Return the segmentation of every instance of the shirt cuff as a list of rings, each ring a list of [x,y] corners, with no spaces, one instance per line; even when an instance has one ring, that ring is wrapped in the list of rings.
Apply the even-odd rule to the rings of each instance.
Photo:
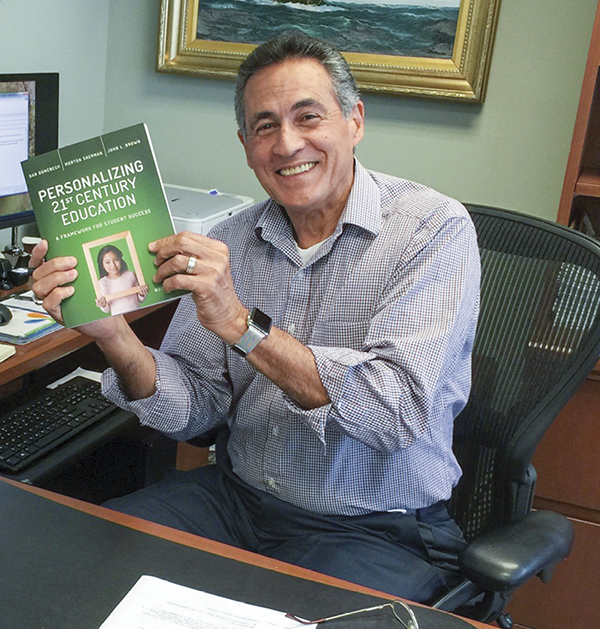
[[[313,409],[305,409],[284,393],[284,399],[288,407],[295,415],[300,417],[317,435],[323,444],[326,444],[325,437],[325,431],[328,421],[340,418],[337,407],[343,395],[344,386],[349,370],[354,367],[375,359],[375,357],[366,353],[346,348],[325,347],[317,346],[308,346],[314,356],[321,381],[328,394],[330,400],[329,404]]]
[[[190,408],[189,396],[183,387],[175,387],[171,385],[166,391],[161,382],[181,383],[181,376],[177,373],[177,367],[168,357],[155,350],[148,348],[155,361],[156,371],[155,393],[148,397],[136,400],[131,400],[116,373],[111,367],[102,374],[102,393],[107,399],[120,407],[137,415],[142,425],[151,427],[177,438],[177,433],[186,429]]]

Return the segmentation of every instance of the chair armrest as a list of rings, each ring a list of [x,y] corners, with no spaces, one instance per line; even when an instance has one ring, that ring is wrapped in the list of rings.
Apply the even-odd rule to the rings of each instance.
[[[533,511],[523,518],[484,535],[474,541],[464,550],[459,558],[460,571],[474,583],[488,591],[505,592],[515,589],[535,575],[540,575],[543,580],[549,580],[554,567],[569,555],[574,539],[574,531],[572,523],[565,516],[549,511]]]

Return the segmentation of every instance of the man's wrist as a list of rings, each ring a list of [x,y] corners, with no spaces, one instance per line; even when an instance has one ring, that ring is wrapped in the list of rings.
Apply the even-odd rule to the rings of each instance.
[[[247,321],[250,314],[249,310],[244,307],[239,316],[236,318],[235,327],[235,331],[232,330],[232,339],[230,343],[232,345],[236,343],[243,335],[247,331],[248,327]]]
[[[110,353],[110,350],[121,345],[129,342],[135,334],[123,316],[114,316],[110,318],[111,326],[107,326],[99,333],[93,330],[91,335],[88,329],[84,329],[88,326],[83,326],[81,331],[91,337],[102,351]],[[95,326],[92,323],[90,327]]]
[[[246,320],[246,329],[236,342],[231,345],[232,350],[245,357],[257,347],[269,334],[271,329],[272,321],[270,317],[257,308],[252,308],[248,314]]]

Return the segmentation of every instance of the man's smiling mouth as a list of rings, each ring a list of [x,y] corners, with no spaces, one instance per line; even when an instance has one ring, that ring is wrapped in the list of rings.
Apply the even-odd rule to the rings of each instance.
[[[311,169],[315,166],[317,162],[310,162],[291,168],[285,168],[276,172],[281,175],[285,177],[299,174],[307,171]]]

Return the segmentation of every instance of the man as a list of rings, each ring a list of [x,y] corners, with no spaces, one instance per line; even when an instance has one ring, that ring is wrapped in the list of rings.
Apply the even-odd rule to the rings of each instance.
[[[113,508],[418,601],[426,601],[447,590],[456,574],[456,557],[465,542],[443,505],[461,474],[451,449],[453,419],[466,403],[470,384],[470,355],[477,318],[479,265],[475,231],[463,206],[419,184],[365,170],[354,158],[354,150],[364,135],[364,107],[344,57],[324,43],[294,31],[257,48],[241,66],[236,89],[236,114],[247,161],[271,198],[215,227],[210,238],[188,233],[167,237],[148,246],[156,255],[156,278],[167,290],[188,289],[192,294],[183,298],[159,352],[145,348],[120,316],[85,325],[80,330],[94,338],[112,366],[102,379],[106,396],[139,415],[141,422],[185,440],[225,421],[231,431],[226,451],[218,452],[218,464],[175,477],[109,504]],[[34,291],[52,315],[60,318],[60,302],[74,292],[67,284],[77,275],[74,257],[46,261],[34,272]],[[47,248],[44,242],[33,254],[34,267],[40,264]]]

